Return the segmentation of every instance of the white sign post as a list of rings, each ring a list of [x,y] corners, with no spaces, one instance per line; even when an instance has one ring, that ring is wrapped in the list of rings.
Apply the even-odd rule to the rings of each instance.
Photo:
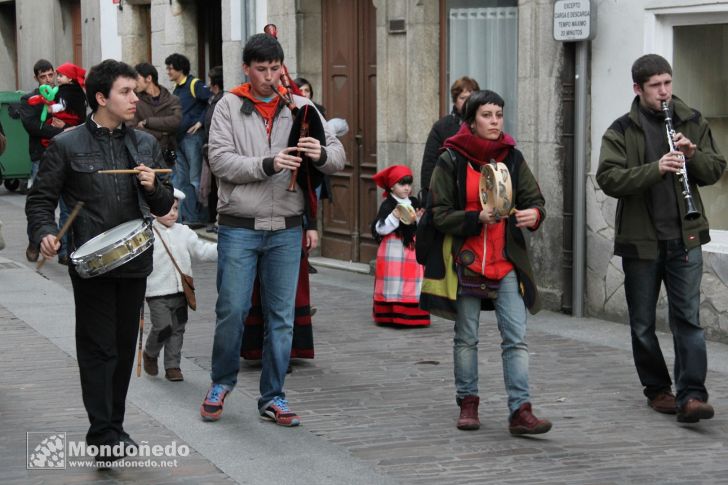
[[[554,22],[553,35],[555,40],[568,42],[589,40],[593,39],[596,34],[596,25],[595,18],[596,10],[592,4],[592,0],[555,0],[554,7]]]

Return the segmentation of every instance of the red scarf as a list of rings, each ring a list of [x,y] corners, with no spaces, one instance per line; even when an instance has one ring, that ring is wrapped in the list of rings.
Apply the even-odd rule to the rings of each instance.
[[[498,140],[488,140],[473,134],[469,125],[463,122],[458,132],[444,142],[443,148],[451,148],[467,158],[467,159],[475,162],[480,166],[493,160],[501,162],[505,159],[511,149],[515,147],[516,141],[508,134],[503,132]]]
[[[275,96],[269,101],[264,101],[257,98],[252,94],[250,83],[245,83],[232,89],[230,92],[240,97],[249,99],[253,103],[255,108],[264,120],[267,134],[270,137],[273,122],[277,109],[278,104],[280,97]],[[285,92],[285,88],[278,87],[278,92]]]

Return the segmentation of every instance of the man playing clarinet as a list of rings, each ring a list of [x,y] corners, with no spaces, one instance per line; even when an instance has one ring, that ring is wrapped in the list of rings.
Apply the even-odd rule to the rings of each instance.
[[[297,426],[301,420],[288,406],[283,388],[291,351],[295,298],[302,244],[306,191],[300,187],[294,191],[287,191],[293,171],[301,167],[303,157],[310,159],[313,169],[329,175],[343,168],[345,161],[343,146],[329,129],[324,127],[326,147],[314,136],[301,137],[293,147],[288,146],[295,115],[291,110],[312,103],[306,98],[290,94],[280,83],[284,54],[278,41],[268,34],[257,34],[248,39],[243,52],[243,72],[251,81],[233,89],[219,101],[212,119],[209,141],[210,169],[219,182],[218,221],[218,298],[216,308],[217,317],[212,354],[211,385],[200,410],[203,420],[215,421],[221,417],[225,398],[237,383],[243,323],[250,309],[254,281],[257,273],[261,283],[261,298],[267,327],[264,339],[260,391],[257,407],[261,416],[283,426]],[[312,250],[318,243],[315,231],[305,231],[307,247]],[[283,98],[292,99],[294,103],[285,103]]]
[[[677,421],[691,423],[714,416],[705,385],[707,366],[706,343],[699,316],[702,258],[701,245],[709,242],[709,227],[697,186],[712,185],[719,180],[727,164],[715,146],[709,126],[699,113],[672,94],[672,69],[668,61],[655,53],[637,58],[632,67],[633,90],[636,95],[629,113],[615,120],[602,139],[597,181],[604,193],[619,199],[616,214],[614,254],[621,256],[625,279],[624,286],[629,313],[634,361],[649,406],[659,413],[677,414]],[[672,382],[655,333],[656,302],[664,281],[669,307],[669,322],[675,344],[674,374],[676,395],[672,393]]]

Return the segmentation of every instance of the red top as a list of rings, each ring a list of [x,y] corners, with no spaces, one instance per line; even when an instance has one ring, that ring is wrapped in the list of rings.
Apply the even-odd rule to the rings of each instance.
[[[474,262],[467,264],[468,269],[493,280],[500,280],[513,269],[512,263],[506,259],[505,254],[507,217],[494,224],[484,224],[479,235],[467,237],[460,252],[468,250],[475,254]],[[466,181],[466,211],[482,211],[482,206],[480,200],[480,173],[468,163]]]

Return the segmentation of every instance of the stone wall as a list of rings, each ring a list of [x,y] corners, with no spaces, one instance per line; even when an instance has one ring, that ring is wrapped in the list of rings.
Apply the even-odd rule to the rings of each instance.
[[[439,118],[439,10],[437,2],[381,0],[374,2],[376,9],[377,53],[377,156],[379,169],[396,164],[409,165],[415,175],[414,193],[419,190],[419,176],[424,146],[432,124]],[[391,19],[404,19],[406,33],[389,33],[388,24]]]
[[[616,199],[607,196],[598,188],[593,173],[587,180],[587,217],[588,221],[587,244],[588,249],[587,260],[587,307],[589,315],[608,319],[628,324],[629,320],[624,291],[624,274],[622,270],[621,258],[613,255],[614,219],[617,204]],[[701,325],[705,328],[706,339],[728,343],[728,253],[721,244],[712,243],[703,247],[703,275],[701,287],[700,306]],[[669,331],[667,295],[662,287],[657,306],[657,327],[664,331]]]

